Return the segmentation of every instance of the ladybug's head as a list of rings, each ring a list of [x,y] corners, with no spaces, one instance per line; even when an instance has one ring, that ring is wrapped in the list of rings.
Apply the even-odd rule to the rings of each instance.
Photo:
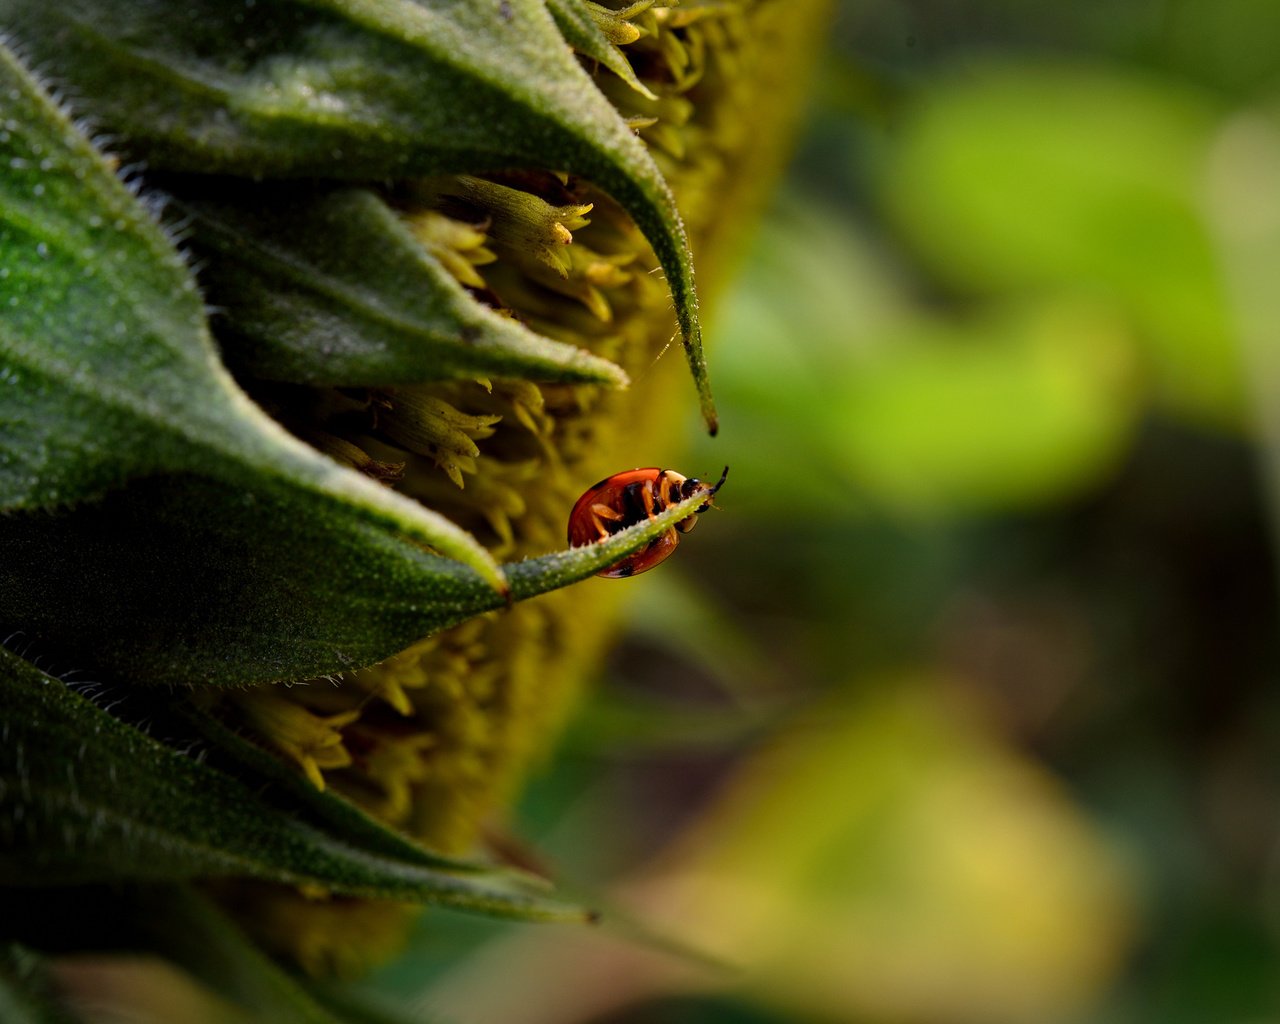
[[[709,486],[696,478],[687,478],[682,480],[680,484],[680,494],[682,499],[690,497],[699,492],[705,492],[710,496],[714,496],[727,479],[728,467],[726,466],[720,478],[713,486]]]

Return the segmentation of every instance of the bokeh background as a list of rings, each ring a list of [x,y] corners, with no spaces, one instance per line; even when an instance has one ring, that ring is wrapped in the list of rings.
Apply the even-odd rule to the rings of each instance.
[[[1161,1024],[1280,1021],[1280,741],[1275,554],[1280,421],[1280,5],[1271,0],[848,0],[838,8],[797,160],[718,308],[711,368],[723,414],[722,437],[653,458],[703,477],[733,467],[718,504],[663,568],[627,583],[632,603],[618,648],[554,759],[530,788],[512,827],[513,851],[606,908],[609,923],[597,931],[501,925],[429,913],[405,959],[370,982],[377,991],[459,1024],[780,1024],[784,1022],[1157,1022]]]

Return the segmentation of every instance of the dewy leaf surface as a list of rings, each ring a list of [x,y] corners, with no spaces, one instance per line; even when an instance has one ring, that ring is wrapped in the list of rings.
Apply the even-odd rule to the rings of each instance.
[[[670,192],[643,146],[581,68],[541,0],[445,3],[416,0],[260,0],[253,4],[198,0],[180,4],[151,0],[121,4],[114,0],[0,0],[0,22],[78,98],[78,105],[152,168],[263,177],[400,178],[429,173],[530,167],[579,173],[611,193],[633,215],[665,270],[705,419],[714,433],[715,413],[707,379],[688,242]]]
[[[241,393],[216,358],[205,324],[202,303],[188,269],[144,209],[6,49],[0,48],[0,109],[6,129],[0,133],[0,511],[48,507],[88,498],[139,476],[191,470],[253,493],[266,488],[310,494],[315,515],[357,513],[363,518],[408,535],[474,567],[496,589],[504,586],[493,559],[468,535],[447,520],[339,466],[289,436]]]
[[[312,819],[290,813],[259,786],[217,771],[162,744],[121,721],[9,651],[0,648],[0,688],[5,696],[0,721],[5,740],[0,746],[0,794],[7,812],[0,818],[0,885],[74,884],[115,881],[175,881],[198,878],[252,878],[288,884],[311,884],[349,895],[418,901],[525,919],[584,920],[585,912],[534,892],[518,878],[497,872],[446,871],[367,849],[345,834],[333,834]]]
[[[373,192],[360,188],[313,189],[292,184],[234,189],[174,203],[192,245],[206,262],[200,279],[219,314],[220,333],[232,359],[258,377],[301,383],[351,385],[385,385],[462,377],[503,376],[542,380],[626,384],[626,376],[618,366],[575,347],[547,339],[477,302],[422,246],[396,214]]]
[[[5,520],[0,568],[0,635],[17,632],[37,650],[57,650],[72,666],[136,683],[227,685],[297,679],[349,670],[383,660],[431,632],[506,604],[478,575],[461,564],[429,554],[354,516],[315,518],[295,495],[245,495],[195,477],[143,481],[62,514],[16,514]],[[706,501],[696,496],[600,543],[505,565],[513,600],[525,599],[587,578],[640,548]]]

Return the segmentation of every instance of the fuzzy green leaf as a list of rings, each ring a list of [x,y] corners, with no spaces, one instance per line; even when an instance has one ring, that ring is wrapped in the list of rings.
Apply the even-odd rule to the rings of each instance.
[[[251,494],[266,489],[310,494],[316,515],[358,513],[361,519],[401,532],[473,567],[497,590],[505,586],[493,560],[474,539],[447,520],[339,466],[292,438],[242,394],[218,361],[205,325],[202,303],[187,267],[144,209],[6,49],[0,48],[0,107],[9,126],[0,136],[0,394],[0,510],[48,507],[88,498],[133,478],[168,472],[198,471]]]
[[[461,564],[429,554],[355,517],[314,517],[296,496],[276,494],[246,496],[197,477],[144,481],[63,514],[11,515],[0,543],[0,636],[17,631],[38,651],[56,651],[73,666],[139,683],[235,685],[339,672],[380,661],[430,633],[506,603],[478,576]],[[525,599],[582,580],[638,550],[706,500],[696,496],[604,542],[506,565],[513,600]]]
[[[218,311],[219,333],[230,358],[256,376],[299,383],[376,386],[464,377],[495,376],[626,385],[626,374],[614,364],[575,347],[546,339],[475,301],[423,247],[396,214],[370,190],[346,187],[323,190],[258,185],[174,203],[204,264],[200,280]]]
[[[542,0],[444,4],[417,0],[260,0],[252,5],[200,0],[180,4],[151,0],[120,4],[112,0],[0,0],[0,17],[30,53],[70,88],[87,114],[120,137],[121,144],[153,168],[249,176],[393,179],[431,173],[526,168],[555,169],[582,175],[612,194],[634,217],[665,269],[708,428],[715,431],[715,413],[707,381],[689,248],[671,193],[642,145],[578,64]]]
[[[6,740],[0,747],[0,789],[7,812],[0,820],[0,885],[73,884],[106,881],[175,881],[198,878],[251,878],[281,883],[321,885],[336,893],[367,897],[412,900],[520,919],[584,920],[584,912],[536,893],[521,878],[500,872],[446,871],[364,848],[349,835],[329,832],[322,823],[272,800],[270,792],[184,756],[116,718],[8,651],[0,650],[0,690],[4,697],[0,721]]]
[[[323,828],[372,853],[452,873],[474,874],[488,871],[484,866],[443,856],[426,849],[368,815],[353,804],[329,791],[320,791],[292,764],[241,737],[184,697],[178,697],[164,712],[172,715],[217,757],[225,759],[226,768],[237,777],[253,776],[270,786],[299,811]]]

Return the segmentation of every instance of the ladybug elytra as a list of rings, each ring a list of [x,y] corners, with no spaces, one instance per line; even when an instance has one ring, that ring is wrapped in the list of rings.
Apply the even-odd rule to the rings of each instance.
[[[596,574],[611,578],[630,577],[651,569],[669,556],[678,545],[680,534],[689,532],[697,523],[697,515],[710,506],[711,499],[725,482],[728,466],[714,486],[669,470],[652,467],[621,472],[602,480],[587,490],[576,502],[569,518],[568,539],[571,546],[578,547],[604,540],[626,528],[641,523],[664,511],[668,506],[701,493],[706,495],[707,503],[652,541],[644,548]]]

